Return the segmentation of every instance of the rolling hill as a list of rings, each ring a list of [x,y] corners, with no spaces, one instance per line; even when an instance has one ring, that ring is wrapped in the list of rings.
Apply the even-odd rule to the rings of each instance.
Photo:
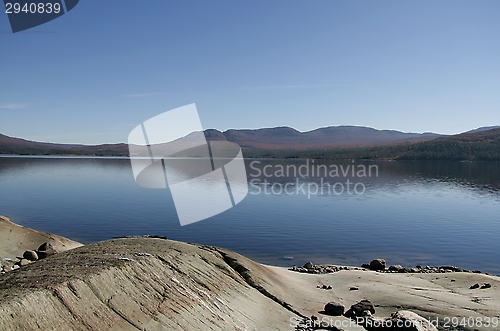
[[[210,133],[219,137],[223,136],[229,141],[237,143],[244,149],[269,149],[273,150],[292,149],[329,148],[346,147],[374,146],[395,143],[424,141],[434,139],[442,135],[431,133],[417,134],[419,133],[407,133],[391,130],[377,130],[369,127],[349,126],[332,126],[305,132],[301,132],[289,127],[266,128],[253,130],[228,130],[219,134],[212,132]]]
[[[395,159],[444,160],[480,160],[484,161],[495,160],[500,160],[500,128],[497,128],[485,130],[475,130],[452,136],[438,138],[432,141],[418,143],[407,146],[404,152]]]
[[[226,140],[240,145],[246,157],[297,158],[332,158],[396,159],[455,160],[500,160],[500,127],[496,126],[480,128],[456,135],[450,136],[445,136],[433,133],[407,133],[391,130],[378,130],[366,127],[350,126],[332,126],[305,132],[301,132],[289,127],[266,128],[253,130],[228,130],[223,132],[213,129],[205,130],[205,137],[210,141],[222,141]],[[128,144],[78,145],[44,143],[9,137],[0,134],[0,154],[43,155],[84,155],[107,156],[128,156]],[[189,142],[189,135],[183,138]]]
[[[430,133],[426,134],[405,133],[397,131],[385,130],[378,130],[366,127],[344,126],[336,126],[317,129],[312,131],[300,132],[292,128],[286,127],[268,128],[252,130],[229,130],[222,132],[213,129],[205,130],[205,136],[209,141],[226,140],[239,144],[244,151],[257,150],[305,150],[315,148],[327,148],[373,146],[393,143],[423,141],[438,138],[440,135]],[[92,146],[86,145],[76,145],[44,143],[9,137],[0,134],[0,154],[13,154],[42,155],[46,154],[65,155],[82,155],[123,156],[128,155],[128,148],[126,144],[109,144]]]
[[[36,142],[17,138],[10,137],[0,134],[0,154],[40,155],[87,155],[110,156],[128,156],[128,148],[127,144],[107,144],[90,146],[88,145],[66,144],[60,144]]]
[[[368,147],[325,148],[321,149],[297,150],[282,151],[269,150],[249,151],[244,155],[248,157],[304,158],[327,159],[371,159],[394,160],[455,160],[460,161],[464,160],[477,161],[500,161],[500,128],[487,130],[477,130],[456,135],[440,137],[429,141],[396,143],[391,144]]]

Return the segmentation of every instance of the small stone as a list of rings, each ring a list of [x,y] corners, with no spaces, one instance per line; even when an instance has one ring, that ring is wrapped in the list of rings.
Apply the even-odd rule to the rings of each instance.
[[[351,291],[359,290],[360,289],[356,286],[352,286],[348,289]]]
[[[22,258],[24,259],[21,259],[18,263],[19,266],[25,266],[31,263],[30,262],[30,261],[26,259]]]
[[[482,288],[480,289],[487,289],[492,287],[492,285],[488,283],[486,283],[480,287]]]
[[[470,287],[469,289],[477,289],[481,286],[477,283],[471,286]]]
[[[23,257],[28,260],[33,261],[34,261],[38,260],[38,256],[36,252],[31,250],[28,250],[23,253]]]
[[[335,302],[329,302],[325,305],[324,309],[325,313],[332,316],[341,316],[344,312],[345,308],[341,303]]]

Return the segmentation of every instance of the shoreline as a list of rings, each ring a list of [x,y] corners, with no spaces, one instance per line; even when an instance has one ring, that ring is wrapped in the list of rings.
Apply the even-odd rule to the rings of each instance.
[[[306,263],[310,261],[315,263],[320,266],[339,266],[353,268],[362,268],[362,264],[370,261],[368,254],[364,254],[363,258],[359,257],[341,257],[333,258],[327,255],[315,255],[305,254],[298,256],[283,256],[279,257],[259,254],[245,253],[234,250],[238,253],[248,257],[257,262],[267,266],[278,267],[287,269],[291,269],[295,267],[299,269]],[[461,264],[453,265],[442,263],[431,263],[420,258],[418,259],[420,264],[412,264],[406,256],[397,256],[393,253],[369,254],[373,258],[384,258],[387,262],[387,270],[392,266],[401,267],[407,270],[423,267],[429,269],[437,269],[451,267],[463,270],[466,272],[471,272],[500,277],[500,274],[486,271],[480,268],[463,268]],[[38,233],[48,240],[52,237],[59,238],[58,241],[66,240],[77,245],[85,245],[94,244],[102,241],[119,238],[119,237],[110,238],[89,242],[79,242],[58,235],[29,228],[11,221],[9,217],[0,215],[0,233],[1,231],[2,220],[8,220],[9,223],[23,229],[31,230],[31,233]],[[25,251],[34,249],[44,242],[41,238],[38,244],[34,243],[25,247]],[[15,259],[15,255],[11,254],[7,256],[0,255],[0,260],[5,257]],[[0,253],[2,249],[1,244],[2,240],[0,240]],[[22,251],[16,256],[21,257]],[[386,270],[386,272],[398,272],[394,271]],[[65,251],[64,247],[59,251]],[[406,271],[400,271],[402,274]]]
[[[363,316],[363,321],[340,330],[365,330],[366,323],[388,321],[401,315],[423,318],[428,321],[440,321],[440,329],[447,318],[472,318],[476,321],[495,318],[500,316],[500,277],[469,272],[407,273],[375,271],[358,267],[343,267],[331,272],[316,272],[320,266],[308,265],[312,272],[295,272],[283,267],[265,265],[253,261],[237,253],[218,247],[180,242],[158,237],[129,237],[113,239],[77,247],[28,264],[0,276],[0,310],[18,317],[14,319],[0,314],[0,330],[30,329],[45,330],[47,326],[60,325],[60,329],[88,330],[81,325],[95,325],[90,329],[111,330],[113,325],[122,325],[124,330],[131,320],[139,328],[149,330],[160,326],[172,329],[209,330],[206,323],[213,323],[223,330],[239,330],[244,320],[244,329],[303,330],[315,330],[314,324],[326,320],[352,324],[353,318],[348,312],[361,303],[374,312]],[[54,240],[68,239],[19,226],[2,217],[0,223],[27,234],[45,235]],[[335,315],[326,312],[328,302],[343,307],[343,314]],[[24,250],[29,242],[24,239],[16,247]],[[488,288],[472,288],[474,284],[491,284]],[[475,325],[473,329],[484,331],[493,329]],[[11,232],[0,231],[2,242]],[[108,300],[116,296],[121,298],[110,306]],[[43,303],[45,309],[38,316],[37,307]],[[107,305],[99,308],[97,318],[92,312],[103,303]],[[163,291],[151,290],[161,284]],[[424,330],[438,330],[428,325]],[[59,299],[51,301],[55,294]],[[143,310],[150,311],[144,315]]]
[[[443,162],[462,163],[466,162],[475,163],[500,163],[500,160],[470,160],[466,159],[462,160],[454,159],[397,159],[389,158],[385,159],[381,158],[380,159],[364,158],[310,158],[292,157],[288,158],[276,157],[244,157],[245,160],[305,160],[332,161],[341,161],[352,160],[368,162],[368,161],[375,162]],[[71,154],[66,154],[62,155],[54,154],[45,155],[41,154],[0,154],[0,158],[28,158],[51,159],[123,159],[128,160],[131,156],[122,156],[118,155],[114,156],[97,155]],[[225,158],[214,158],[217,159],[227,159]]]

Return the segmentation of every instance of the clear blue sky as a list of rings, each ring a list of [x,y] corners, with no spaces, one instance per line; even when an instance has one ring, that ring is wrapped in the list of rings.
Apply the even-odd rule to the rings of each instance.
[[[500,124],[500,1],[336,1],[332,0],[274,1],[252,1],[82,0],[71,12],[51,22],[23,32],[12,34],[6,14],[0,12],[0,133],[40,141],[95,144],[126,141],[129,132],[141,122],[166,110],[196,102],[204,128],[220,129],[290,126],[302,131],[333,125],[359,125],[412,132],[457,133],[478,127]]]

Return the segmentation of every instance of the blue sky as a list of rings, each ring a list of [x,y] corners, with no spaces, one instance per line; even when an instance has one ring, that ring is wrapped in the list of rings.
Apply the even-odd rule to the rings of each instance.
[[[479,126],[500,125],[500,1],[338,1],[328,0],[284,1],[210,1],[122,0],[82,1],[72,11],[53,21],[35,28],[14,34],[10,30],[7,15],[0,13],[0,133],[40,141],[95,144],[100,143],[125,142],[129,133],[136,125],[162,112],[191,103],[196,103],[204,127],[220,129],[290,126],[302,131],[333,125],[359,125],[412,132],[459,133]]]

